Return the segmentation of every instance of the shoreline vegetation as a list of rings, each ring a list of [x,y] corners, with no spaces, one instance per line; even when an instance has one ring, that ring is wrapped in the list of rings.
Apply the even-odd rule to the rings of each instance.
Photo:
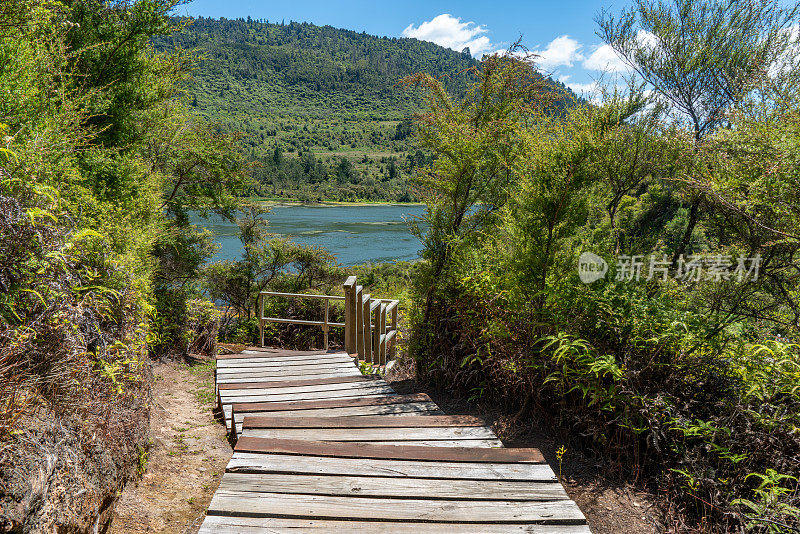
[[[405,202],[401,202],[381,200],[368,200],[346,201],[329,200],[307,201],[290,198],[266,197],[251,197],[250,201],[260,205],[268,206],[316,206],[323,207],[371,205],[402,206],[421,206],[426,205],[422,202],[417,202],[413,201]]]

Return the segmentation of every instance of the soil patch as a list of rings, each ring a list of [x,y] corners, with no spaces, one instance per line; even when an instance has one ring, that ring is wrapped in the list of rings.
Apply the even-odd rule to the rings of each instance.
[[[153,364],[154,381],[150,428],[151,442],[146,470],[141,480],[126,487],[116,506],[110,532],[114,534],[149,533],[196,533],[232,453],[224,428],[214,417],[213,362],[200,362],[192,365],[179,361]]]

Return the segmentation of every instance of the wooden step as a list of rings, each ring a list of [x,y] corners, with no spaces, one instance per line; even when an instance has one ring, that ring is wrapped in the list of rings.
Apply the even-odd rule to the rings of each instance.
[[[412,498],[422,496],[431,499],[499,500],[516,501],[539,501],[569,499],[562,485],[554,481],[533,482],[527,481],[481,480],[470,479],[454,480],[431,478],[368,477],[358,476],[269,473],[252,474],[242,473],[226,473],[219,487],[224,490],[269,493],[291,493],[313,495],[351,495],[392,498],[399,497]]]
[[[219,384],[219,390],[232,389],[263,388],[282,388],[304,386],[353,383],[368,382],[374,382],[381,379],[376,376],[353,375],[355,376],[345,376],[318,378],[300,379],[276,381],[261,381]]]
[[[324,408],[317,409],[274,411],[262,412],[258,411],[254,412],[241,413],[234,406],[232,410],[233,416],[233,422],[236,426],[237,436],[241,433],[244,416],[252,414],[279,417],[291,417],[300,415],[304,416],[319,417],[358,416],[380,415],[386,417],[392,417],[404,415],[443,415],[443,413],[434,402],[417,402],[415,403],[387,404],[379,405]],[[243,406],[249,406],[246,402]]]
[[[250,429],[349,429],[382,428],[444,427],[485,427],[485,422],[480,418],[472,416],[462,415],[418,416],[411,415],[388,418],[378,415],[374,416],[307,417],[281,417],[259,416],[246,416],[244,420],[244,427]]]
[[[323,534],[335,532],[341,533],[422,534],[592,534],[587,525],[555,525],[539,524],[535,525],[515,524],[466,523],[392,522],[372,520],[358,520],[354,521],[336,520],[223,516],[208,515],[202,525],[199,534],[267,534],[309,532]]]
[[[218,359],[215,377],[218,401],[232,435],[239,438],[200,532],[259,534],[281,532],[436,533],[500,534],[530,532],[545,534],[588,534],[585,519],[536,448],[507,449],[480,417],[445,415],[425,394],[399,395],[380,377],[362,376],[351,357],[343,353],[312,351],[249,350]]]
[[[248,348],[243,352],[216,356],[216,360],[225,360],[245,358],[250,358],[256,356],[261,356],[277,358],[284,357],[295,357],[305,355],[310,355],[314,356],[318,355],[335,354],[348,354],[343,351],[310,350],[304,351],[299,351],[284,349],[252,348]]]
[[[509,480],[533,482],[556,482],[556,476],[548,464],[523,462],[509,463],[471,462],[462,460],[457,462],[377,458],[367,460],[359,457],[300,455],[273,453],[257,453],[235,452],[226,468],[226,472],[255,473],[289,473],[372,477],[376,476],[389,477],[398,477],[402,479],[427,478],[484,480]]]
[[[237,413],[281,411],[290,410],[309,410],[314,409],[371,406],[376,406],[417,402],[432,402],[428,394],[417,393],[406,395],[379,396],[368,398],[334,399],[322,400],[305,400],[277,402],[249,403],[241,406],[237,404],[233,405]]]
[[[365,443],[350,443],[246,437],[242,436],[237,442],[234,450],[238,452],[294,454],[299,455],[360,458],[421,460],[463,462],[522,463],[544,463],[544,458],[538,449],[530,448],[501,449],[489,448],[485,449],[406,446],[380,445]]]
[[[529,524],[543,523],[580,524],[585,523],[585,518],[576,505],[568,499],[545,501],[489,501],[394,498],[388,499],[365,497],[267,493],[240,491],[218,490],[214,495],[208,509],[208,515],[238,515],[252,517],[285,517],[327,519],[360,520],[371,517],[395,521],[520,523]]]

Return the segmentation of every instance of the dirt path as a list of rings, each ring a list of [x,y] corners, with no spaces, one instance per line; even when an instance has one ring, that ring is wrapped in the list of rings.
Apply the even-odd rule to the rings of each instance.
[[[129,484],[124,490],[116,507],[110,530],[111,534],[150,533],[196,533],[204,517],[205,512],[232,452],[226,440],[224,427],[213,418],[213,371],[210,364],[191,365],[171,362],[154,364],[154,402],[151,415],[151,447],[145,473],[138,483]]]
[[[145,473],[139,482],[126,487],[116,507],[110,534],[155,533],[194,534],[198,530],[210,501],[232,452],[226,438],[224,428],[213,416],[213,371],[210,364],[189,366],[183,363],[163,363],[154,365],[154,404],[151,419],[152,445]],[[595,534],[641,534],[663,532],[654,497],[628,484],[613,483],[605,478],[603,466],[569,450],[563,462],[563,483],[570,497],[577,502],[589,521],[590,527]],[[510,446],[534,446],[540,448],[554,469],[559,470],[554,450],[562,443],[558,436],[543,432],[518,433],[511,429],[501,414],[462,402],[451,396],[419,386],[407,372],[399,371],[389,380],[398,392],[425,391],[447,412],[479,415],[489,420],[500,437]]]

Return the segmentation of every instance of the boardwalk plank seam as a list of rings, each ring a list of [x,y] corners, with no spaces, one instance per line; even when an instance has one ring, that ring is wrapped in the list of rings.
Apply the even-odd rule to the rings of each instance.
[[[341,352],[275,350],[250,347],[241,353],[218,357],[215,379],[218,406],[235,443],[234,452],[210,505],[200,532],[255,534],[300,530],[369,532],[496,533],[588,534],[585,518],[537,449],[505,448],[485,422],[476,416],[448,416],[425,394],[398,395],[381,377],[361,376],[351,356]]]

